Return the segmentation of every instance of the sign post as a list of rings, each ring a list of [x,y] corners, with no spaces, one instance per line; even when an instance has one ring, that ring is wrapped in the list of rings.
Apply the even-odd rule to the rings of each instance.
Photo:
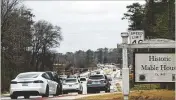
[[[128,100],[129,92],[129,72],[128,63],[128,59],[127,54],[128,56],[127,52],[127,48],[128,38],[128,32],[123,32],[125,33],[121,33],[122,41],[123,49],[122,54],[123,52],[123,63],[122,61],[123,65],[122,72],[122,78],[123,88],[122,91],[123,89],[124,100]]]

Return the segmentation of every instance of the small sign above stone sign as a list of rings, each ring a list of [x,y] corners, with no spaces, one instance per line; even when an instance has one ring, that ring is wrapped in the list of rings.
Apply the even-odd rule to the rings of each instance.
[[[175,62],[175,53],[135,53],[134,57],[135,61],[135,82],[175,82],[175,73],[176,69]]]
[[[142,30],[136,30],[134,31],[129,31],[129,38],[130,44],[138,44],[143,42],[144,40],[144,31]]]

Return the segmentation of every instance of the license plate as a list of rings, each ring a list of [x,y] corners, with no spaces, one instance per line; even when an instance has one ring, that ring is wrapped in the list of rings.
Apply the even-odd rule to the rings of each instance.
[[[28,86],[28,83],[22,83],[22,86]]]
[[[92,82],[92,84],[99,84],[99,82]]]

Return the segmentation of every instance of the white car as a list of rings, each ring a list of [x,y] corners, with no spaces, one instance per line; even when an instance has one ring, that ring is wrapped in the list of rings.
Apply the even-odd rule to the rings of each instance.
[[[47,97],[51,94],[52,95],[56,95],[58,90],[57,89],[58,83],[54,81],[52,81],[48,74],[44,72],[27,72],[23,73],[20,73],[16,78],[11,81],[10,88],[10,95],[11,99],[17,99],[19,95],[20,96],[24,96],[25,99],[29,98],[30,96],[34,96],[41,95],[43,97]]]
[[[63,82],[62,91],[63,89],[63,94],[67,94],[69,92],[78,92],[78,94],[82,94],[83,90],[82,84],[80,83],[79,79],[75,78],[68,78]]]
[[[87,83],[87,78],[85,77],[80,77],[80,79],[79,79],[81,83]]]

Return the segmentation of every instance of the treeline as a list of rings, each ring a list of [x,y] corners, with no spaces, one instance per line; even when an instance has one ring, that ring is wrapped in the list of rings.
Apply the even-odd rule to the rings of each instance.
[[[56,63],[59,64],[65,64],[66,71],[67,70],[68,70],[72,67],[79,68],[83,68],[96,67],[98,63],[104,64],[109,63],[122,64],[122,49],[120,48],[114,48],[110,49],[106,48],[100,48],[95,51],[90,50],[84,51],[80,50],[75,52],[68,52],[65,54],[60,53],[56,55]],[[129,50],[129,55],[130,57],[129,62],[130,65],[132,62],[132,56],[130,56],[130,54],[133,54],[131,53],[130,52]]]
[[[32,18],[36,16],[31,12],[31,10],[25,7],[20,0],[1,0],[1,77],[2,81],[1,82],[1,91],[8,91],[10,84],[11,79],[15,78],[18,73],[28,71],[35,71],[52,70],[52,66],[54,62],[55,56],[55,52],[54,52],[49,49],[55,47],[59,46],[59,45],[62,40],[61,29],[59,26],[55,26],[51,24],[51,23],[44,20],[42,20],[35,22],[34,22]]]
[[[130,22],[128,30],[144,30],[145,32],[145,37],[146,39],[163,38],[168,39],[175,40],[175,0],[157,0],[159,1],[153,0],[144,0],[147,2],[143,5],[142,5],[138,3],[134,3],[125,7],[128,9],[126,13],[124,13],[124,17],[121,20],[126,19]],[[176,50],[174,49],[161,49],[154,48],[150,49],[139,49],[134,51],[143,52],[172,52]],[[175,88],[175,83],[161,83],[160,86],[160,88],[165,89],[170,89],[174,90]],[[130,82],[131,87],[132,86],[134,86],[133,78]]]

